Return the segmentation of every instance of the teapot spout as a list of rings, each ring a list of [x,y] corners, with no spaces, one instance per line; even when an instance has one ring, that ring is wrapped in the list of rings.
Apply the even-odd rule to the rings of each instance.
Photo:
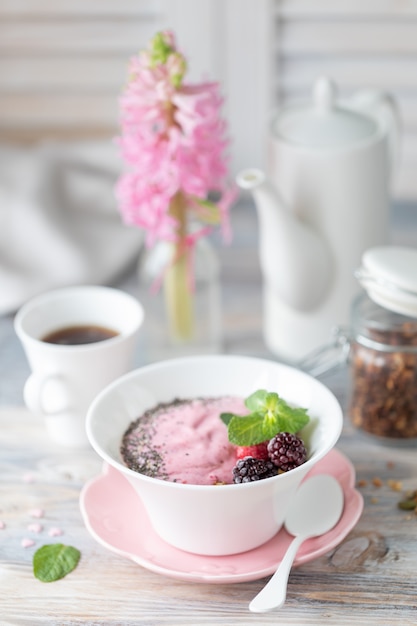
[[[259,224],[259,247],[260,263],[266,289],[271,291],[289,306],[299,311],[308,311],[317,307],[323,300],[330,286],[332,279],[332,265],[330,252],[324,240],[311,228],[300,219],[286,206],[276,189],[267,178],[264,172],[255,168],[244,170],[238,174],[236,181],[239,187],[252,192],[257,209]]]

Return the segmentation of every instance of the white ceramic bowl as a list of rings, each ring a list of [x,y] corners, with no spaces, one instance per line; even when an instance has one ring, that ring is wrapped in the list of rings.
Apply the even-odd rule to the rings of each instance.
[[[90,443],[102,459],[120,471],[129,481],[143,502],[155,530],[167,542],[183,550],[204,555],[224,555],[242,552],[255,548],[273,537],[282,526],[290,499],[303,478],[316,463],[333,448],[341,433],[343,416],[339,403],[327,387],[312,377],[296,369],[276,362],[243,356],[211,355],[168,360],[137,369],[113,382],[97,396],[90,407],[87,417],[87,433]],[[131,470],[124,465],[120,453],[121,439],[129,424],[145,411],[162,402],[169,402],[175,398],[209,397],[227,395],[246,397],[258,389],[275,391],[291,404],[308,409],[310,421],[301,434],[308,451],[308,460],[296,469],[280,475],[252,483],[208,486],[176,483],[148,477]]]

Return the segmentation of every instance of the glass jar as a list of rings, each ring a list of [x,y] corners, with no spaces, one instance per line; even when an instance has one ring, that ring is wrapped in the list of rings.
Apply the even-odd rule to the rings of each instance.
[[[337,329],[334,341],[328,346],[324,346],[302,362],[301,368],[316,376],[333,369],[341,363],[349,366],[349,385],[347,405],[348,414],[355,427],[373,436],[383,443],[413,445],[417,444],[417,249],[397,246],[381,246],[366,251],[362,258],[362,265],[354,274],[365,291],[355,299],[352,306],[349,329]]]
[[[145,319],[143,329],[146,341],[144,348],[146,361],[152,361],[173,357],[218,353],[222,350],[220,272],[219,260],[215,250],[207,238],[199,238],[190,252],[185,269],[186,284],[176,284],[169,275],[169,270],[175,266],[175,249],[170,242],[158,241],[153,248],[143,250],[138,263],[139,298],[145,308]]]
[[[348,412],[354,426],[379,438],[387,440],[417,441],[417,318],[405,316],[382,307],[363,293],[353,302],[349,361],[350,377],[350,386],[348,400]]]

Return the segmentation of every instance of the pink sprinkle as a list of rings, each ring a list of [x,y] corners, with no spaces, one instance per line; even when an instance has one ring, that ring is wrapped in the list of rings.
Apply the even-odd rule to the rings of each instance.
[[[44,512],[42,509],[38,508],[34,508],[29,511],[29,515],[32,517],[36,518],[40,518],[44,517]]]
[[[0,530],[6,529],[5,528],[6,526],[4,522],[0,520]]]
[[[43,526],[41,524],[37,523],[32,523],[34,524],[29,524],[27,528],[30,532],[39,533],[43,530]]]
[[[24,548],[32,547],[35,543],[32,539],[28,538],[23,538],[21,542],[21,546]]]
[[[30,483],[36,482],[35,481],[35,477],[33,473],[31,472],[26,472],[22,477],[23,482]]]
[[[63,533],[62,529],[61,529],[57,527],[51,527],[48,532],[49,536],[53,537],[62,535]]]

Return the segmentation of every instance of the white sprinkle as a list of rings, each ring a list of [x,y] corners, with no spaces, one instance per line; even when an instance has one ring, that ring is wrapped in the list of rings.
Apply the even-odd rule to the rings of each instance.
[[[21,546],[24,548],[33,547],[31,546],[35,545],[35,541],[29,538],[23,538],[21,542]]]

